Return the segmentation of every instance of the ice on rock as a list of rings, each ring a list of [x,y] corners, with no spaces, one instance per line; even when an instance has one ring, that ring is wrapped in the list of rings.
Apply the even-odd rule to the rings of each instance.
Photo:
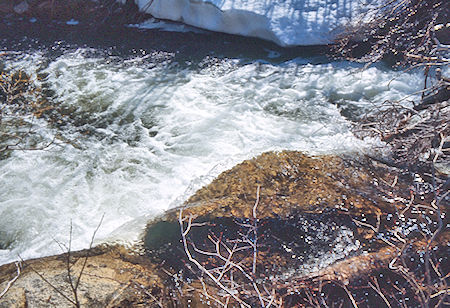
[[[260,38],[273,41],[282,46],[302,45],[318,45],[330,43],[345,26],[358,22],[366,11],[376,6],[380,0],[135,0],[141,11],[145,11],[157,18],[181,22],[196,27],[214,31]]]

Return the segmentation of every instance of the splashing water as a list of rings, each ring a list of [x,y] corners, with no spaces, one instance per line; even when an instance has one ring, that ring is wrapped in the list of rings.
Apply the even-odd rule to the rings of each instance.
[[[363,113],[374,102],[381,102],[388,98],[396,99],[421,87],[421,76],[411,73],[402,75],[390,82],[398,74],[375,66],[362,72],[361,67],[346,63],[313,64],[307,59],[296,59],[274,64],[265,61],[211,56],[184,63],[174,61],[175,53],[162,51],[132,57],[108,56],[97,50],[83,47],[65,50],[60,55],[51,57],[44,52],[23,51],[5,61],[9,68],[24,68],[33,75],[42,74],[46,76],[43,82],[51,93],[52,99],[68,110],[65,126],[58,131],[63,142],[45,151],[17,151],[0,163],[0,263],[14,261],[19,253],[22,258],[37,257],[61,252],[55,241],[67,242],[71,223],[73,227],[73,249],[87,248],[101,216],[106,214],[96,238],[97,242],[122,240],[130,242],[138,239],[148,219],[170,207],[178,205],[194,191],[234,164],[265,151],[286,149],[301,150],[312,154],[368,151],[380,142],[376,140],[357,140],[349,130],[351,118],[342,116],[341,109],[356,110],[353,116]],[[49,140],[57,133],[42,120],[38,124]],[[268,58],[273,57],[273,52],[268,50]]]

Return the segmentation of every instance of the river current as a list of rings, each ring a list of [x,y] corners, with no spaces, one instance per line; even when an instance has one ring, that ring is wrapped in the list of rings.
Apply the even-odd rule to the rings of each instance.
[[[5,53],[0,60],[8,69],[24,70],[46,89],[50,100],[70,111],[63,127],[58,128],[41,119],[36,124],[40,134],[49,140],[58,135],[58,143],[42,151],[16,151],[0,162],[0,264],[17,260],[55,254],[61,251],[60,243],[68,243],[72,225],[72,249],[87,248],[102,216],[104,217],[95,238],[96,243],[111,241],[133,242],[138,240],[147,220],[169,208],[180,205],[195,190],[208,183],[221,172],[241,161],[266,151],[288,149],[315,154],[369,152],[384,145],[377,139],[358,140],[351,132],[351,124],[362,114],[387,99],[397,99],[421,89],[424,77],[413,72],[401,73],[378,65],[364,70],[362,65],[345,62],[332,62],[320,54],[321,48],[283,49],[267,42],[202,31],[181,33],[156,30],[120,29],[93,29],[60,25],[47,25],[25,21],[19,24],[2,24],[0,30],[1,52]]]

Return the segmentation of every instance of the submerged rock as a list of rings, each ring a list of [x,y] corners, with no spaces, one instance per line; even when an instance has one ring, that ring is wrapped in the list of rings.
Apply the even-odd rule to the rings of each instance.
[[[197,215],[212,212],[222,216],[249,217],[254,203],[256,199],[257,187],[260,186],[260,198],[258,209],[260,218],[274,215],[287,216],[294,210],[312,213],[320,213],[325,210],[336,209],[352,213],[372,214],[381,212],[381,207],[386,205],[376,196],[373,182],[374,176],[363,163],[351,158],[347,159],[335,156],[321,156],[311,157],[300,152],[290,151],[272,152],[265,153],[253,159],[245,161],[229,170],[222,173],[210,184],[202,188],[186,201],[186,206]]]
[[[352,158],[347,159],[335,156],[318,156],[312,157],[296,151],[285,151],[283,152],[269,152],[241,163],[219,175],[213,182],[199,190],[184,203],[183,207],[185,212],[198,216],[244,218],[250,217],[257,197],[257,191],[259,186],[258,218],[279,217],[287,217],[294,212],[310,213],[319,214],[325,211],[334,210],[353,215],[375,215],[390,207],[377,192],[375,176],[367,165]],[[161,220],[168,221],[177,219],[178,208],[167,212]]]

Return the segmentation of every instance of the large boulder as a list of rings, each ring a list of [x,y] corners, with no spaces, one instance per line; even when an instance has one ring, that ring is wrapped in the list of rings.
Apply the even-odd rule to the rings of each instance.
[[[381,245],[374,237],[374,232],[355,223],[355,219],[368,223],[376,224],[377,219],[393,211],[392,204],[384,200],[378,189],[377,175],[370,168],[371,162],[360,163],[363,159],[346,158],[335,156],[308,156],[300,152],[286,151],[265,153],[253,159],[245,161],[219,175],[212,183],[202,188],[189,198],[182,207],[171,210],[149,223],[144,239],[146,249],[150,257],[159,262],[164,260],[165,264],[178,270],[184,267],[186,257],[184,249],[181,244],[180,219],[186,221],[187,217],[192,217],[192,222],[205,225],[191,229],[189,240],[197,246],[207,249],[208,236],[222,237],[232,240],[249,230],[248,223],[257,221],[261,256],[265,256],[264,266],[277,263],[277,267],[271,266],[273,275],[285,276],[288,271],[290,277],[308,275],[341,260],[364,253],[377,250]]]
[[[180,207],[169,211],[149,223],[144,238],[146,253],[153,262],[163,264],[167,271],[178,275],[188,281],[194,290],[203,290],[203,296],[219,305],[226,305],[230,301],[245,307],[259,306],[263,302],[284,303],[285,307],[300,306],[342,305],[349,308],[355,302],[366,302],[369,307],[379,306],[378,292],[390,293],[392,298],[406,296],[418,301],[415,286],[408,283],[405,273],[421,266],[424,251],[433,250],[432,254],[438,258],[445,256],[450,232],[441,232],[433,241],[425,240],[417,229],[417,213],[411,210],[411,189],[409,176],[366,157],[310,156],[294,151],[265,153],[253,159],[245,161],[220,175],[210,184],[200,189]],[[379,282],[384,286],[382,291],[370,287]],[[428,202],[426,195],[421,195],[422,202]],[[313,297],[324,302],[314,302]],[[413,279],[421,279],[419,273]],[[202,285],[194,287],[200,281]]]

